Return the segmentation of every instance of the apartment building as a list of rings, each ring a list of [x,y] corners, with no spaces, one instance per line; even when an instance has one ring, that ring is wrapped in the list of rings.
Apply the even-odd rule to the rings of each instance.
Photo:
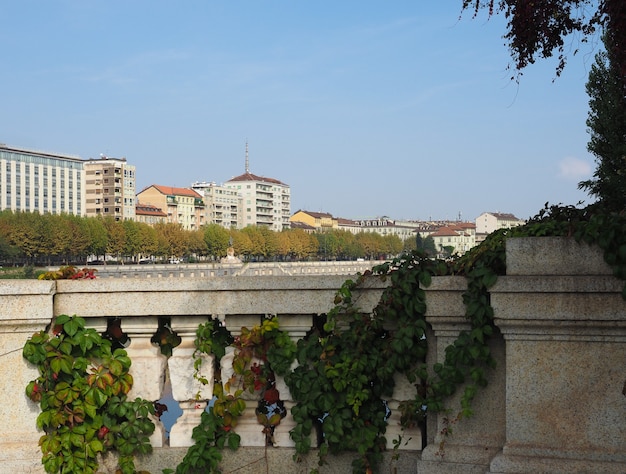
[[[483,242],[487,235],[497,230],[505,228],[511,228],[517,226],[524,225],[525,221],[516,217],[516,216],[510,213],[490,212],[485,212],[478,216],[475,221],[476,225],[476,234],[477,243]]]
[[[159,223],[166,223],[168,218],[167,214],[157,207],[150,204],[137,203],[136,207],[135,216],[135,221],[142,223],[152,226]]]
[[[303,223],[320,231],[327,230],[338,229],[339,224],[338,220],[328,213],[307,211],[305,210],[297,210],[290,218],[291,223]]]
[[[250,173],[249,166],[248,144],[246,142],[245,155],[245,174],[234,177],[223,184],[227,188],[236,191],[241,198],[239,227],[246,227],[252,225],[267,227],[271,230],[279,232],[290,228],[291,207],[290,202],[290,186],[276,179],[260,176]]]
[[[218,185],[214,182],[196,182],[192,184],[191,188],[203,196],[205,206],[205,220],[207,224],[216,224],[228,229],[233,228],[239,228],[243,227],[242,213],[240,212],[242,205],[242,198],[238,191],[229,188],[223,185]]]
[[[66,213],[80,216],[84,215],[83,175],[83,161],[79,157],[12,147],[0,143],[0,210],[24,211],[57,214]]]
[[[455,253],[461,255],[468,251],[476,245],[476,229],[475,224],[466,222],[451,222],[446,225],[442,225],[426,235],[432,237],[436,250],[442,254],[444,254],[447,248],[451,249],[453,254]],[[423,231],[419,233],[423,236]]]
[[[205,225],[206,221],[205,205],[201,195],[193,189],[157,185],[152,184],[137,194],[137,201],[145,204],[149,204],[163,210],[167,216],[167,222],[180,224],[184,230],[195,230]]]
[[[85,179],[85,215],[92,217],[96,216],[111,217],[118,221],[123,220],[135,220],[135,195],[136,191],[135,166],[128,164],[125,157],[120,159],[102,156],[98,159],[89,159],[84,161]]]

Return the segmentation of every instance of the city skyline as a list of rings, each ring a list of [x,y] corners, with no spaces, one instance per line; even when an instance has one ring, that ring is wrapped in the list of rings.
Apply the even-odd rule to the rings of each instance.
[[[244,172],[245,142],[250,144],[250,172],[284,182],[292,188],[292,212],[302,209],[356,219],[390,215],[396,219],[474,219],[483,212],[509,212],[524,220],[540,211],[545,202],[569,204],[591,200],[576,185],[593,174],[594,158],[586,151],[588,98],[583,87],[599,44],[592,42],[569,60],[562,77],[555,78],[555,61],[541,61],[525,70],[518,83],[511,81],[510,60],[503,38],[505,19],[461,15],[461,1],[419,6],[407,0],[388,6],[369,1],[337,3],[322,1],[311,5],[280,1],[261,5],[247,0],[236,4],[192,1],[174,7],[164,1],[96,4],[67,0],[57,3],[41,3],[36,10],[21,2],[6,5],[2,13],[4,24],[0,46],[9,74],[2,76],[5,94],[0,122],[0,143],[96,159],[100,154],[127,159],[138,168],[137,191],[155,183],[188,188],[195,181],[224,182]]]

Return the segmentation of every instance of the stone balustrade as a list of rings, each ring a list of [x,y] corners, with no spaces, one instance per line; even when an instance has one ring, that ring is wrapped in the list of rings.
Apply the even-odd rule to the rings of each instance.
[[[626,472],[626,397],[622,393],[626,380],[626,304],[621,296],[623,283],[613,277],[598,251],[563,238],[511,239],[507,244],[507,272],[490,291],[497,329],[490,346],[498,366],[488,374],[490,384],[476,395],[473,418],[454,421],[449,414],[429,415],[426,434],[409,432],[399,457],[387,457],[385,470],[398,473]],[[197,326],[210,318],[220,318],[232,333],[259,323],[265,315],[275,315],[294,340],[305,336],[315,317],[332,309],[334,296],[346,277],[341,275],[273,276],[224,278],[110,278],[87,281],[0,281],[0,371],[3,402],[0,406],[0,464],[7,473],[43,473],[35,421],[39,408],[24,395],[24,386],[38,374],[22,357],[21,348],[32,333],[46,327],[57,314],[77,314],[85,318],[90,326],[104,331],[109,318],[120,318],[123,331],[130,337],[129,352],[135,384],[131,395],[153,400],[162,398],[167,383],[183,412],[167,435],[160,424],[152,439],[154,454],[138,460],[138,467],[158,474],[164,467],[175,467],[192,441],[191,432],[212,393],[212,386],[199,386],[193,378],[192,343]],[[224,472],[306,472],[317,467],[314,457],[296,466],[292,460],[293,448],[288,434],[292,421],[286,417],[275,434],[276,446],[267,450],[253,413],[238,426],[243,446],[234,454],[224,453]],[[426,291],[430,364],[443,360],[445,349],[468,324],[461,299],[467,285],[462,277],[437,277]],[[149,341],[164,317],[182,340],[168,359]],[[389,441],[401,433],[394,410],[401,400],[412,397],[412,385],[399,380],[389,405],[392,410],[387,431]],[[387,283],[372,278],[359,295],[359,306],[366,312],[373,309]],[[349,456],[332,458],[329,466],[319,468],[321,473],[350,472]],[[454,395],[449,402],[453,413],[460,395]],[[453,422],[453,436],[441,436]],[[211,370],[212,364],[205,363],[202,370]],[[201,402],[195,400],[199,390]]]

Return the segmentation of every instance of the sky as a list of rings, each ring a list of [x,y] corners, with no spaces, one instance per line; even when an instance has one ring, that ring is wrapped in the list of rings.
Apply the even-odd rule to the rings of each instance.
[[[2,59],[0,117],[0,144],[88,158],[125,157],[136,169],[137,192],[152,184],[186,187],[197,181],[223,182],[244,173],[247,142],[250,173],[283,181],[290,186],[292,214],[299,210],[329,213],[336,217],[355,219],[385,216],[395,219],[474,221],[482,212],[507,212],[523,219],[536,215],[546,203],[572,205],[594,201],[576,185],[594,174],[595,160],[587,151],[588,100],[584,87],[599,44],[594,40],[569,59],[563,75],[555,77],[556,60],[541,60],[527,68],[518,82],[511,80],[510,55],[504,40],[505,18],[461,13],[461,0],[418,1],[328,0],[106,0],[0,0],[0,55]],[[579,46],[575,40],[567,43],[568,50]]]

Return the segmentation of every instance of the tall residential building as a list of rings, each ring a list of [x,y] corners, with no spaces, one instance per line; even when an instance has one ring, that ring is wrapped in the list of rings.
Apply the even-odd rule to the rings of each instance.
[[[206,220],[205,213],[205,205],[201,195],[192,189],[158,185],[151,185],[137,194],[137,200],[143,204],[149,204],[163,210],[167,215],[167,222],[179,224],[185,230],[195,230],[205,225]]]
[[[268,227],[272,231],[280,231],[290,228],[290,186],[276,179],[264,177],[252,174],[249,170],[248,147],[246,142],[245,173],[235,177],[224,183],[225,187],[237,191],[243,199],[241,210],[242,216],[242,227],[253,225]]]
[[[84,215],[84,198],[82,186],[83,174],[83,160],[77,157],[11,147],[0,143],[0,210],[24,211],[56,214],[65,213],[76,215]]]
[[[136,190],[135,171],[135,166],[127,164],[126,158],[111,158],[103,156],[99,159],[91,159],[84,161],[85,177],[86,216],[97,216],[112,217],[116,220],[135,220],[135,194]]]
[[[228,229],[242,227],[241,212],[242,199],[240,195],[236,190],[230,189],[225,186],[217,184],[213,182],[196,182],[192,184],[192,189],[202,195],[206,206],[205,217],[206,215],[206,224],[217,224]]]

